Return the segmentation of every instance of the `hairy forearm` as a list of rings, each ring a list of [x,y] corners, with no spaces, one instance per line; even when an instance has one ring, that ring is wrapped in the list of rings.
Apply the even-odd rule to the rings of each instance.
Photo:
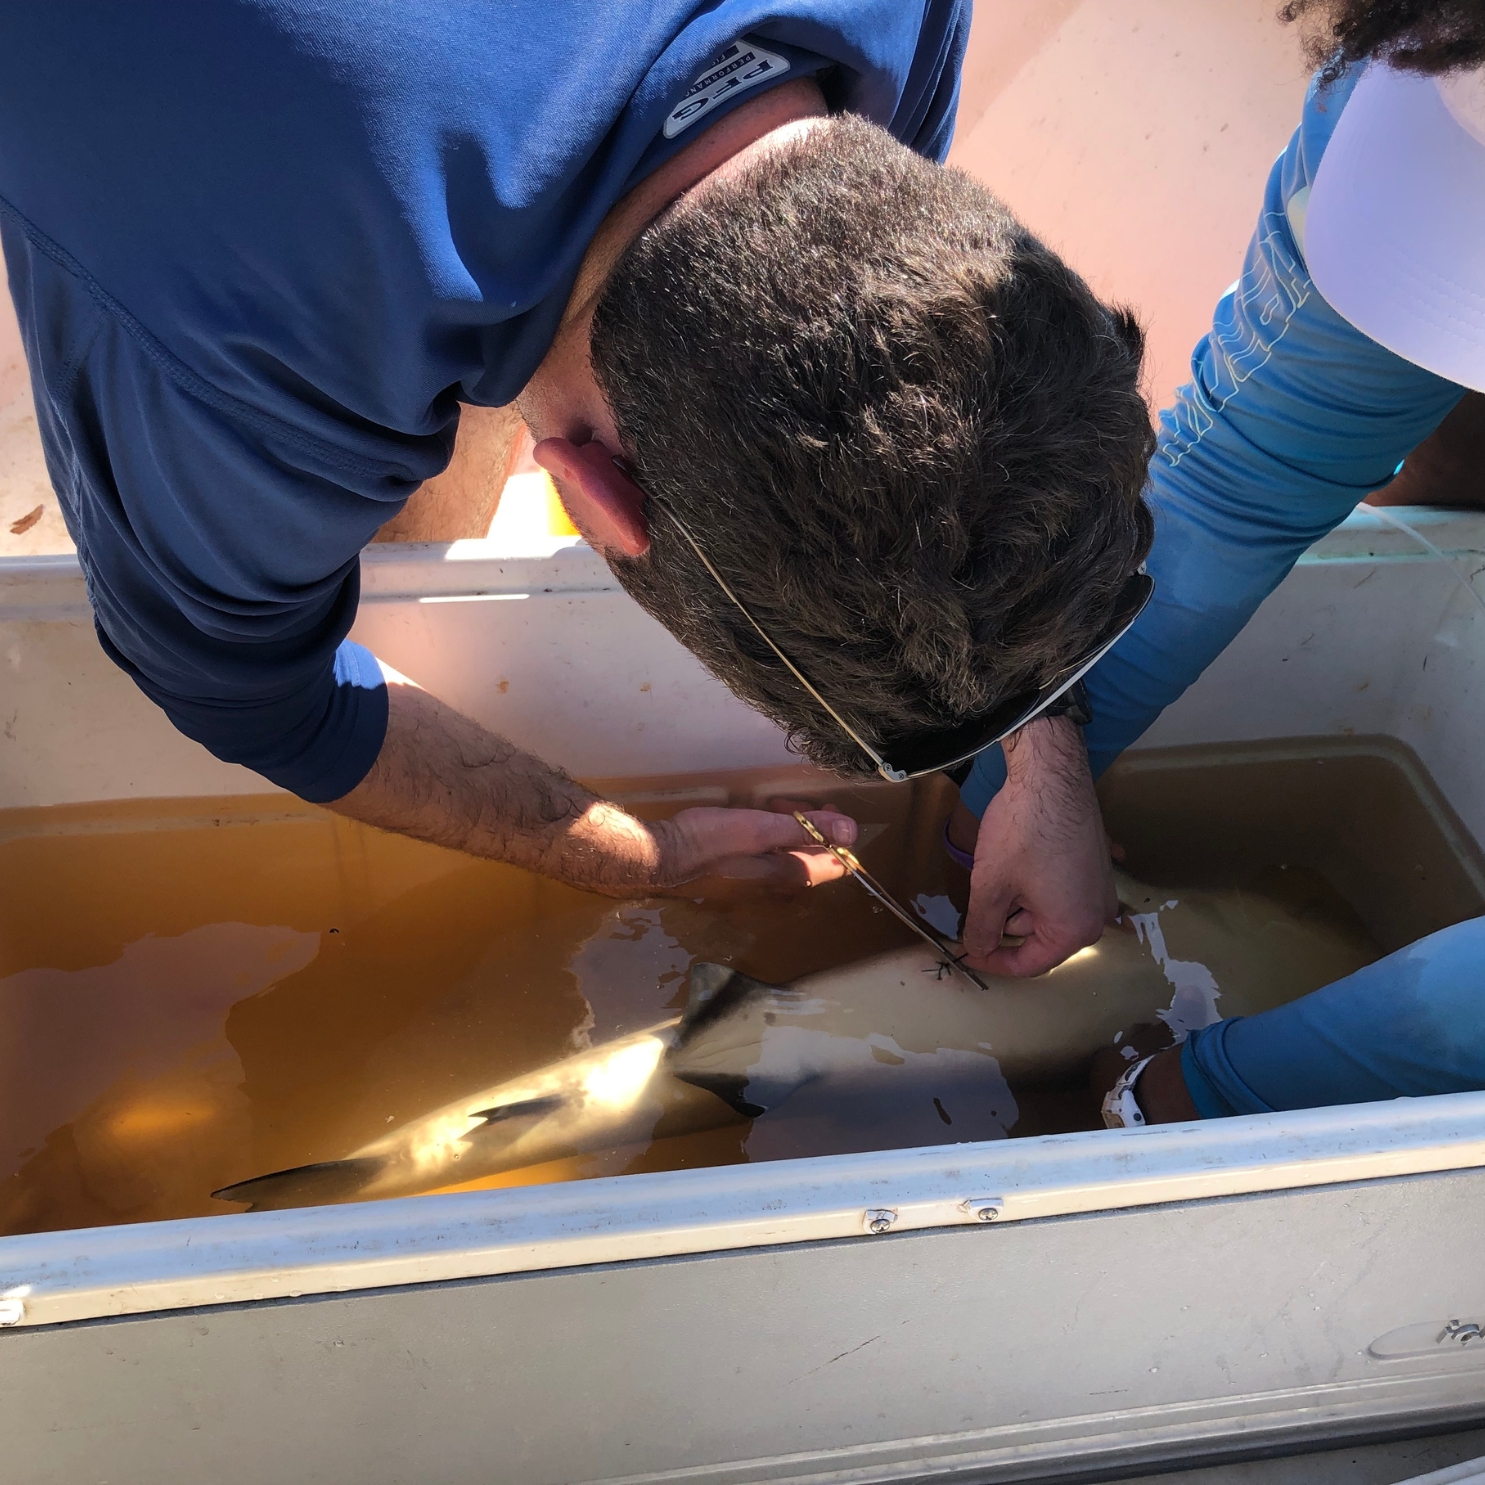
[[[592,890],[629,891],[648,881],[661,886],[661,853],[655,830],[589,791],[562,772],[480,726],[414,685],[390,682],[388,730],[375,765],[360,785],[328,807],[359,821],[486,858],[503,861]]]
[[[1081,729],[1065,717],[1036,719],[1003,741],[1002,746],[1006,764],[1007,780],[1030,786],[1057,808],[1057,819],[1070,820],[1074,803],[1085,795],[1089,767]],[[949,838],[957,848],[973,854],[980,825],[979,818],[961,802],[956,804],[949,823]]]
[[[991,801],[978,828],[964,941],[973,967],[1018,975],[1039,975],[1099,938],[1106,918],[1118,911],[1107,846],[1080,728],[1064,717],[1033,721],[1004,742],[1007,783]]]
[[[1002,742],[1008,778],[1019,782],[1035,779],[1038,796],[1044,801],[1054,825],[1070,826],[1079,807],[1085,805],[1091,790],[1089,764],[1081,728],[1066,716],[1039,718],[1012,734]]]

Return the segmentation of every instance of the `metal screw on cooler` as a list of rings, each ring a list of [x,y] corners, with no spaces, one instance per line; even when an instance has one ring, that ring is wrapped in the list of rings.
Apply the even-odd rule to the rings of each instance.
[[[990,1222],[996,1220],[1001,1214],[1004,1201],[1000,1198],[971,1198],[961,1203],[961,1209],[981,1222]]]
[[[892,1209],[867,1209],[864,1214],[864,1223],[868,1231],[879,1235],[888,1231],[896,1220],[898,1214]]]

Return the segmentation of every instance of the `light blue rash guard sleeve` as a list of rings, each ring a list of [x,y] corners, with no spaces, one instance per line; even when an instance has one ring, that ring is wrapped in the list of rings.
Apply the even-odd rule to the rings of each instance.
[[[1163,413],[1147,491],[1157,529],[1147,567],[1157,583],[1152,603],[1134,627],[1087,679],[1094,717],[1085,734],[1095,776],[1108,767],[1219,655],[1309,546],[1344,520],[1357,503],[1390,479],[1400,461],[1441,423],[1464,390],[1394,355],[1350,325],[1321,298],[1308,276],[1302,255],[1303,212],[1311,181],[1354,80],[1352,74],[1325,92],[1311,85],[1300,126],[1268,177],[1262,211],[1238,281],[1218,302],[1211,331],[1192,354],[1192,379]],[[1006,778],[999,747],[981,754],[960,792],[967,806],[980,815]]]
[[[9,0],[0,7],[0,228],[51,477],[81,561],[103,646],[187,736],[313,801],[340,798],[367,773],[384,740],[388,700],[375,659],[346,638],[356,613],[361,547],[452,454],[460,406],[512,402],[548,349],[588,243],[615,201],[757,89],[812,76],[832,110],[858,112],[919,153],[940,161],[950,147],[970,0],[539,0],[214,0],[208,5],[166,0]]]
[[[1485,1087],[1485,918],[1475,918],[1432,934],[1318,991],[1254,1016],[1229,1018],[1190,1033],[1181,1048],[1183,1079],[1203,1119],[1476,1090]]]

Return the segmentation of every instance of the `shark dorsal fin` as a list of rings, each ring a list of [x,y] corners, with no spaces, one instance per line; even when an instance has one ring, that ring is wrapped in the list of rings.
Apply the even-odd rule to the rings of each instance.
[[[676,1032],[675,1047],[683,1047],[703,1033],[706,1028],[732,1013],[748,1000],[756,996],[774,997],[789,993],[778,987],[752,978],[728,966],[707,962],[696,962],[690,970],[688,1000]]]
[[[776,1012],[793,1010],[801,998],[797,992],[760,981],[725,966],[702,962],[691,967],[688,1002],[667,1055],[668,1068],[677,1079],[715,1094],[744,1117],[757,1117],[792,1091],[792,1087],[758,1079],[754,1072],[761,1053],[763,1037]]]

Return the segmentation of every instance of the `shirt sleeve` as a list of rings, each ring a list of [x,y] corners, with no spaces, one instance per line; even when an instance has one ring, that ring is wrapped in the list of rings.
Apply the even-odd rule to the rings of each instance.
[[[1321,298],[1308,276],[1299,243],[1309,182],[1344,101],[1345,82],[1332,93],[1311,93],[1302,125],[1270,174],[1260,217],[1238,281],[1217,304],[1211,331],[1192,353],[1192,379],[1163,413],[1147,492],[1157,532],[1147,567],[1156,584],[1153,600],[1134,627],[1087,679],[1094,717],[1085,734],[1095,775],[1107,768],[1221,653],[1309,546],[1342,522],[1360,501],[1391,478],[1401,460],[1436,428],[1464,390],[1391,353],[1350,325]],[[1005,780],[1004,759],[998,747],[981,755],[961,791],[965,803],[979,815]]]
[[[972,12],[971,0],[917,0],[867,7],[858,0],[824,0],[800,14],[776,16],[756,28],[760,35],[787,43],[829,63],[819,77],[830,112],[854,112],[880,125],[911,150],[942,164],[952,142]]]
[[[242,764],[311,801],[331,801],[352,789],[373,765],[385,733],[388,700],[379,667],[370,653],[346,640],[359,598],[359,549],[447,454],[443,447],[393,459],[331,446],[215,391],[195,377],[72,266],[54,245],[20,230],[6,222],[5,251],[27,338],[40,430],[53,482],[78,551],[103,648],[183,732],[226,761]]]
[[[915,58],[898,116],[894,121],[894,132],[914,151],[940,164],[947,159],[953,140],[962,81],[962,69],[972,15],[966,0],[936,0],[927,8],[920,46]]]

